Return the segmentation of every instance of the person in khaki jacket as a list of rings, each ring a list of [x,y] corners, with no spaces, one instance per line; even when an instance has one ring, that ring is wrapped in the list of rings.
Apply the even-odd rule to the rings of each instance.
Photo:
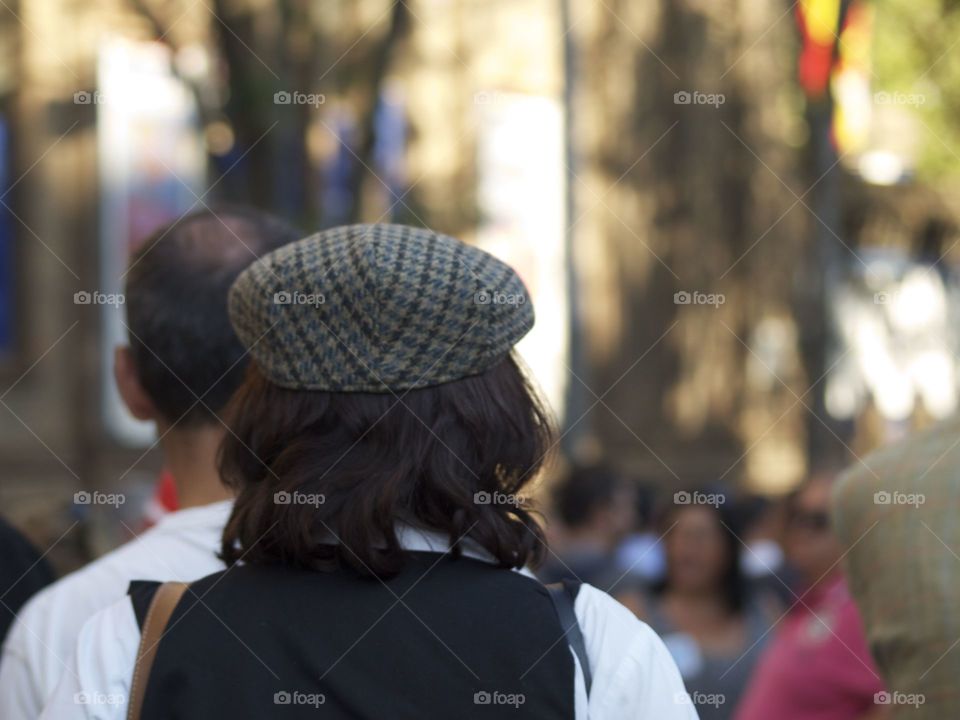
[[[851,590],[861,610],[871,651],[890,691],[880,700],[890,705],[895,719],[923,720],[960,717],[960,507],[960,417],[956,417],[873,453],[846,471],[833,491],[833,518],[837,533],[848,550],[845,557]]]

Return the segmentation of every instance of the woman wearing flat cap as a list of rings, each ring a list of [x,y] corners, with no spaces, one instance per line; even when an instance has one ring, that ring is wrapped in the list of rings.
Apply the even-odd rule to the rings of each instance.
[[[42,717],[175,719],[247,718],[420,719],[508,718],[685,719],[697,717],[674,665],[657,635],[606,594],[584,583],[545,587],[529,571],[547,552],[542,531],[525,496],[553,442],[549,419],[511,350],[535,322],[527,291],[513,270],[485,252],[428,230],[392,225],[354,225],[321,232],[264,256],[240,276],[230,292],[230,320],[253,359],[244,383],[230,404],[220,462],[223,479],[237,494],[221,547],[228,569],[190,584],[133,583],[128,598],[88,621],[64,679]]]

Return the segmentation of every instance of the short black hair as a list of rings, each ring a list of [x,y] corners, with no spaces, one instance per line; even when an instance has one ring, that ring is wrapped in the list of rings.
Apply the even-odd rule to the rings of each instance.
[[[626,479],[604,464],[573,464],[556,484],[552,492],[553,506],[562,523],[570,528],[577,528],[587,524],[597,510],[610,506],[615,500],[618,491],[626,486]]]
[[[290,566],[324,571],[346,566],[365,576],[389,577],[400,571],[407,556],[396,534],[398,523],[441,533],[449,539],[454,555],[460,554],[465,544],[475,542],[503,568],[536,565],[546,549],[543,532],[525,490],[535,477],[553,443],[554,431],[550,417],[512,354],[483,373],[443,384],[407,391],[401,395],[285,389],[270,382],[254,361],[226,412],[231,430],[221,445],[219,463],[222,480],[238,494],[223,536],[221,555],[225,562]],[[290,502],[300,493],[308,502]]]
[[[127,323],[132,353],[139,380],[163,419],[184,428],[213,422],[241,381],[247,363],[245,350],[232,329],[227,312],[227,292],[237,276],[257,258],[299,238],[301,233],[277,218],[255,209],[231,206],[218,209],[207,209],[184,216],[160,229],[144,241],[131,260],[125,287]]]

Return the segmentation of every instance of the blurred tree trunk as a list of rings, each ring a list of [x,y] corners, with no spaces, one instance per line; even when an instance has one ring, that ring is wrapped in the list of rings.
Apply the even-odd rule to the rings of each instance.
[[[799,172],[803,127],[797,125],[799,99],[794,90],[794,29],[787,5],[739,0],[661,0],[640,4],[626,0],[574,1],[572,13],[582,64],[579,94],[584,191],[580,193],[576,260],[584,286],[587,343],[595,371],[588,382],[601,400],[583,421],[590,423],[601,452],[624,459],[638,470],[678,485],[720,479],[733,482],[746,473],[753,482],[775,489],[793,482],[803,470],[804,405],[795,401],[805,390],[793,318],[794,270],[809,240]],[[677,304],[675,293],[722,294],[724,304]]]
[[[402,38],[409,22],[407,8],[401,0],[313,4],[306,0],[289,0],[252,7],[234,0],[215,0],[215,10],[220,20],[214,26],[228,73],[228,99],[224,109],[237,137],[237,148],[227,163],[240,162],[227,181],[230,195],[299,219],[305,227],[319,227],[324,221],[319,217],[320,193],[319,169],[310,143],[311,131],[319,131],[334,145],[340,145],[356,165],[347,186],[350,205],[346,216],[358,220],[362,214],[364,181],[373,162],[375,108],[398,41]],[[325,97],[320,105],[274,103],[274,92],[316,94]],[[336,135],[334,113],[327,104],[339,104],[355,122],[351,137]]]
[[[232,200],[260,205],[295,217],[304,211],[306,203],[302,194],[306,184],[306,131],[303,115],[304,106],[275,104],[275,92],[312,92],[311,88],[294,87],[301,74],[296,70],[303,59],[289,56],[290,49],[299,46],[290,41],[298,4],[287,1],[254,8],[231,0],[214,0],[212,29],[225,66],[227,95],[223,110],[235,136],[235,150],[224,159],[221,173],[226,172],[222,194]]]
[[[363,214],[363,194],[364,181],[373,169],[373,155],[376,142],[376,129],[377,110],[384,81],[389,70],[391,60],[397,45],[405,33],[409,24],[409,13],[404,0],[396,0],[393,4],[388,29],[375,51],[371,63],[368,84],[365,96],[370,105],[361,111],[357,142],[357,161],[354,174],[351,178],[350,191],[351,206],[348,215],[351,222],[360,222]]]

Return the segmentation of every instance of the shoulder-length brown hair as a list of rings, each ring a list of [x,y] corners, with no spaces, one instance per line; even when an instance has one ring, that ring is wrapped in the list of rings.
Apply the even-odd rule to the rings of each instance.
[[[228,563],[276,564],[323,570],[349,566],[363,574],[387,577],[400,571],[405,556],[395,531],[399,522],[447,535],[457,556],[467,538],[480,545],[504,568],[538,564],[545,549],[544,534],[523,491],[535,476],[552,445],[553,431],[549,416],[512,354],[484,373],[442,385],[392,394],[287,390],[268,381],[254,363],[227,410],[230,429],[220,450],[219,464],[223,480],[237,492],[237,500],[222,539],[222,558]]]

